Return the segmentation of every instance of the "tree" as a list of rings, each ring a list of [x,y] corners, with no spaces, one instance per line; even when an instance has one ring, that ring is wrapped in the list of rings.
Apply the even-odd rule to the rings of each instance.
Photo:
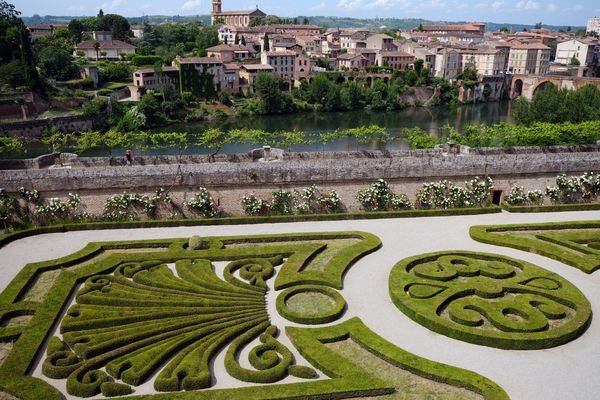
[[[270,47],[269,38],[267,33],[265,33],[263,40],[263,51],[267,51],[266,52],[270,51]]]
[[[580,61],[578,59],[574,54],[569,63],[570,66],[578,66],[580,65]]]
[[[241,40],[241,44],[245,46],[246,46],[246,41],[245,36],[242,35]]]
[[[73,78],[77,76],[78,70],[77,66],[73,62],[71,54],[61,48],[50,46],[43,49],[42,50],[39,56],[38,66],[43,72],[45,77],[61,81],[65,81]]]
[[[101,46],[99,42],[97,41],[96,40],[93,44],[93,47],[95,51],[96,55],[96,61],[98,61],[99,57],[99,51]]]
[[[543,23],[541,22],[539,22],[534,25],[534,29],[542,29]]]
[[[203,26],[199,31],[195,42],[197,47],[200,51],[204,51],[208,48],[219,44],[219,35],[217,29],[213,26]]]
[[[362,87],[355,82],[351,81],[344,84],[340,92],[341,103],[344,109],[349,110],[355,110],[361,108],[363,103],[364,95]]]
[[[417,31],[422,32],[423,32],[424,28],[423,29],[423,24],[420,23],[417,28]]]
[[[303,25],[309,25],[310,23],[308,18],[306,17],[304,17],[303,21]]]
[[[508,33],[509,31],[509,30],[506,26],[502,26],[504,27],[501,27],[499,31],[504,33]]]
[[[261,112],[266,114],[283,113],[289,112],[294,109],[293,100],[288,93],[283,93],[280,88],[281,82],[271,73],[262,72],[257,75],[255,83],[255,88],[256,92],[259,96],[261,103]]]
[[[110,31],[112,36],[113,40],[118,40],[129,41],[132,34],[128,20],[124,17],[116,14],[108,14],[101,17],[99,16],[103,30]]]
[[[235,45],[239,45],[240,43],[240,38],[238,34],[236,33],[235,37],[234,42]]]
[[[84,29],[83,23],[80,21],[76,19],[72,19],[69,23],[68,28],[68,30],[71,36],[75,43],[77,43],[81,42],[82,36]]]
[[[424,60],[418,58],[414,60],[414,70],[418,73],[416,74],[420,74],[424,64]]]

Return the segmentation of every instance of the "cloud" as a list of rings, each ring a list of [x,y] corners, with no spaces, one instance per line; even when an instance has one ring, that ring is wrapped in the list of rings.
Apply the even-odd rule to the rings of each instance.
[[[581,11],[585,8],[582,5],[578,4],[576,6],[575,4],[574,10],[577,11]]]
[[[193,10],[199,8],[201,4],[201,0],[189,0],[185,2],[184,2],[181,7],[181,10],[188,11]]]
[[[516,4],[516,8],[520,10],[536,10],[540,8],[540,3],[537,2],[532,0],[519,0]]]
[[[551,3],[547,5],[547,11],[552,13],[557,11],[558,10],[558,6],[556,4],[552,3]]]
[[[477,3],[474,7],[481,9],[488,9],[490,8],[494,10],[498,10],[501,9],[504,4],[504,1],[495,1],[491,2],[487,2]]]
[[[310,6],[310,10],[316,11],[317,10],[321,10],[325,8],[326,6],[325,2],[321,2],[321,3],[314,5],[311,8]]]

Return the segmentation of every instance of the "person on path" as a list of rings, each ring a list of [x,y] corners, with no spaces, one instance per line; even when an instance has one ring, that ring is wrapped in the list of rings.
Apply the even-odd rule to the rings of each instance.
[[[126,161],[128,166],[131,166],[133,162],[133,152],[131,148],[128,148],[126,152]]]

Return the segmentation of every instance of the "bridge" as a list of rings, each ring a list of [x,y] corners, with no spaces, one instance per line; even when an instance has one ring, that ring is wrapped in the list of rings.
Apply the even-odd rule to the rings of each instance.
[[[559,88],[565,88],[571,90],[577,89],[586,85],[589,84],[595,85],[600,90],[600,78],[579,77],[548,75],[513,75],[511,83],[510,98],[514,99],[521,96],[531,100],[537,92],[544,89],[550,82]]]

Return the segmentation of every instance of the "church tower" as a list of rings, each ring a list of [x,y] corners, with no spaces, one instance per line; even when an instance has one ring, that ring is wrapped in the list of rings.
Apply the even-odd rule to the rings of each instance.
[[[212,5],[213,3],[213,8],[212,13],[213,15],[218,14],[222,12],[222,5],[221,0],[213,0]]]

